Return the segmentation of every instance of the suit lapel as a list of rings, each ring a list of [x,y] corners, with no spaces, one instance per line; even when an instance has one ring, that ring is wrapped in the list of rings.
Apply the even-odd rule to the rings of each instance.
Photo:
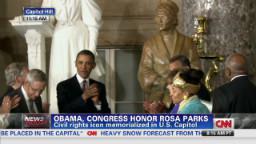
[[[71,78],[71,84],[74,90],[76,90],[82,93],[83,92],[77,79],[75,75],[74,77]]]
[[[89,79],[89,85],[91,85],[96,82],[95,80],[91,79]]]

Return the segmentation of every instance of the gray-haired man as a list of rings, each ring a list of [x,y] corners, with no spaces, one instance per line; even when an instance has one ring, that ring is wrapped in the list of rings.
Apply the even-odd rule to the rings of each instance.
[[[43,113],[42,104],[41,96],[40,95],[45,88],[46,87],[47,77],[45,73],[38,69],[34,69],[30,70],[23,85],[17,91],[18,97],[19,95],[21,99],[19,105],[19,106],[11,110],[11,113]]]
[[[27,64],[18,62],[15,62],[10,64],[6,67],[5,72],[5,74],[6,82],[8,86],[8,88],[4,95],[5,95],[15,90],[19,89],[24,82],[26,78],[27,74],[29,71]]]

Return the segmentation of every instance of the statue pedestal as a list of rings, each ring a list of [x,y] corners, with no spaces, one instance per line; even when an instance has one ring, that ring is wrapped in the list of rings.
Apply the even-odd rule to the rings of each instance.
[[[53,33],[53,26],[48,23],[40,22],[28,22],[20,21],[16,19],[8,21],[12,24],[12,25],[17,31],[20,35],[25,37],[27,45],[28,51],[27,49],[28,57],[28,63],[29,69],[33,69],[36,68],[46,72],[46,58],[45,53],[46,55],[45,46],[45,37],[51,37]]]
[[[50,23],[42,22],[29,22],[23,21],[19,18],[21,17],[17,17],[13,20],[8,20],[11,24],[16,30],[20,35],[25,37],[27,45],[28,63],[29,69],[39,69],[45,72],[46,74],[46,58],[45,41],[45,37],[51,37],[53,33],[53,27]],[[48,101],[48,99],[45,94],[45,91],[42,95],[43,102],[44,101]]]

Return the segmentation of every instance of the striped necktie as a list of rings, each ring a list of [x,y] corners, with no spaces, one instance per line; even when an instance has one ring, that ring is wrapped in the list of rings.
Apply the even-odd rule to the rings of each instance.
[[[33,101],[31,100],[29,100],[29,103],[30,113],[36,113],[36,112],[34,108]]]

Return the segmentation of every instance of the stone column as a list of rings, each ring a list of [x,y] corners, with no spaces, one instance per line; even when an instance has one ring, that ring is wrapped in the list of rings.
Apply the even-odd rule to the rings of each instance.
[[[39,32],[34,29],[28,29],[26,33],[25,32],[25,37],[27,45],[28,63],[29,69],[39,69],[46,73],[46,59],[45,42],[45,36]],[[45,89],[41,95],[43,103],[47,103],[49,101],[47,96],[46,95],[47,89]]]
[[[193,20],[195,16],[203,16],[207,17],[208,21],[207,41],[207,47],[208,51],[213,51],[219,54],[226,56],[234,52],[238,52],[244,54],[248,59],[249,63],[249,67],[251,76],[255,79],[256,68],[256,44],[255,40],[256,36],[256,0],[183,0],[182,6],[181,10],[184,22],[182,26],[185,34],[191,36],[193,33]],[[224,67],[222,62],[221,67],[222,72],[219,74],[215,80],[215,85],[217,86],[224,83],[224,76],[223,71]],[[206,62],[203,62],[204,66],[207,66]]]
[[[40,33],[33,29],[29,29],[25,34],[26,41],[28,49],[27,51],[28,55],[28,65],[30,69],[35,69],[33,68],[39,69],[45,72],[46,72],[46,68],[45,49],[45,37]]]

